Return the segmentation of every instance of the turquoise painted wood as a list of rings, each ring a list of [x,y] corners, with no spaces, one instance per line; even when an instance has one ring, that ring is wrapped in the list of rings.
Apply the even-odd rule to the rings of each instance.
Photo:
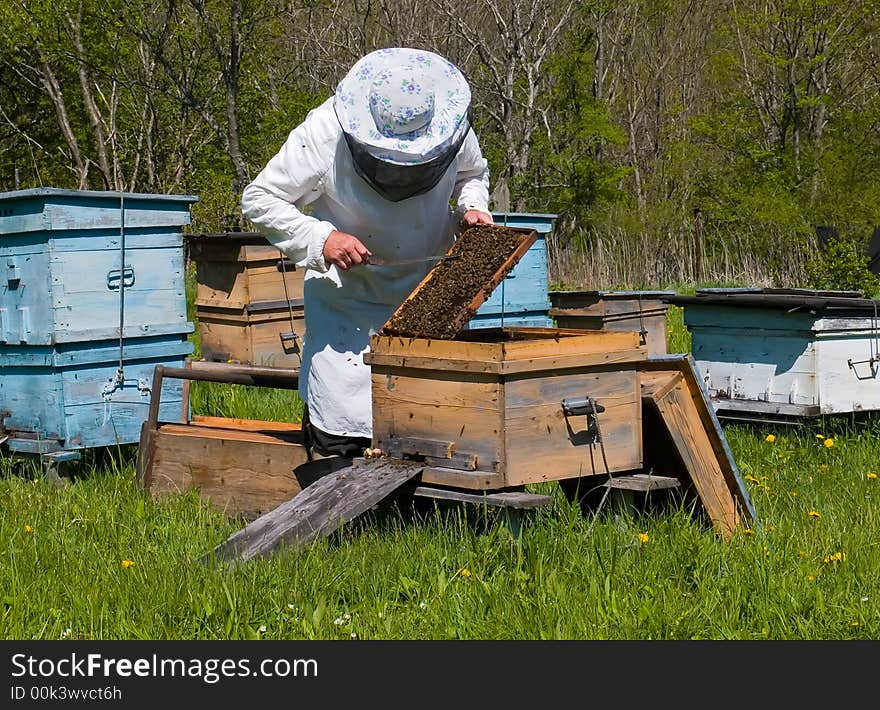
[[[739,306],[708,302],[704,304],[688,302],[684,306],[684,323],[692,335],[692,351],[698,370],[716,409],[728,416],[751,414],[797,417],[880,410],[880,361],[876,357],[880,344],[880,321],[874,317],[872,309],[862,309],[862,313],[810,309],[788,310],[757,305]],[[716,293],[736,293],[740,291],[715,289]]]
[[[534,230],[539,234],[534,243],[513,269],[481,307],[469,324],[469,328],[496,327],[503,325],[517,325],[541,327],[553,327],[553,322],[548,313],[549,309],[546,240],[553,227],[557,215],[553,214],[493,212],[492,216],[497,224]]]
[[[543,311],[518,313],[514,315],[510,314],[479,314],[473,317],[469,324],[469,328],[529,327],[553,327],[552,319],[548,319]]]
[[[7,443],[11,450],[35,453],[136,443],[149,406],[153,369],[158,364],[180,368],[193,349],[184,332],[173,335],[123,340],[123,382],[117,382],[118,342],[80,343],[25,348],[0,344],[0,413],[5,434],[11,436]],[[182,408],[182,388],[169,380],[170,389],[163,387],[159,414],[176,419]]]
[[[0,193],[0,433],[8,437],[7,446],[14,451],[39,453],[137,442],[149,405],[149,389],[155,364],[181,367],[193,348],[186,338],[194,329],[186,314],[182,228],[190,222],[190,208],[197,196],[61,190],[55,187]],[[181,406],[180,385],[164,388],[160,409],[168,416],[177,415]],[[123,379],[117,382],[119,362],[120,288],[124,288]]]
[[[187,322],[182,227],[190,221],[189,206],[198,198],[187,196],[63,190],[50,188],[0,193],[0,343],[38,345],[118,337],[120,282],[125,286],[125,338],[174,332]],[[125,263],[120,264],[121,228],[124,213]]]

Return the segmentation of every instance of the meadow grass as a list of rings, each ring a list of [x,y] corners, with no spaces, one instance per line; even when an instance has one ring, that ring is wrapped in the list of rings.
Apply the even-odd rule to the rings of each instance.
[[[553,505],[539,512],[516,537],[488,510],[468,506],[419,511],[390,507],[301,552],[288,551],[233,567],[197,561],[244,523],[212,511],[194,492],[155,500],[139,490],[134,474],[134,445],[85,459],[73,484],[56,489],[30,464],[0,458],[0,637],[8,639],[419,639],[880,639],[880,423],[843,418],[818,420],[802,427],[733,425],[725,430],[758,517],[726,542],[681,504],[651,515],[607,504],[594,520],[567,502],[554,483],[534,488],[554,496]],[[299,403],[292,393],[207,384],[192,393],[196,413],[295,420]],[[689,343],[678,314],[670,310],[670,351],[682,352]]]

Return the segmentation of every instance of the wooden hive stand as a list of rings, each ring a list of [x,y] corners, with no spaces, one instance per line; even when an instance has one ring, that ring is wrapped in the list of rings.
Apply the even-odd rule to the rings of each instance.
[[[188,385],[192,380],[294,390],[298,386],[299,371],[204,362],[188,362],[184,368],[155,367],[150,412],[142,427],[137,463],[137,477],[144,488],[156,496],[195,490],[215,508],[229,515],[252,519],[273,509],[297,495],[302,488],[292,469],[308,460],[300,424],[189,415]],[[184,402],[180,421],[160,421],[157,403],[166,379],[184,380]]]

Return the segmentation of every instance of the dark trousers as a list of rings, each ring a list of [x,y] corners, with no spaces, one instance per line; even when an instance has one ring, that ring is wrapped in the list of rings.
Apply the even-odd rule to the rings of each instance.
[[[303,490],[323,477],[352,465],[352,459],[362,455],[364,450],[371,445],[371,440],[363,437],[352,437],[329,434],[310,424],[307,404],[303,411],[302,426],[303,438],[308,457],[308,461],[294,468],[293,472]]]
[[[357,437],[331,434],[323,431],[311,423],[308,411],[308,405],[305,405],[302,420],[302,428],[304,440],[310,456],[315,452],[322,456],[339,456],[347,458],[362,456],[364,449],[371,447],[371,439],[364,437]]]

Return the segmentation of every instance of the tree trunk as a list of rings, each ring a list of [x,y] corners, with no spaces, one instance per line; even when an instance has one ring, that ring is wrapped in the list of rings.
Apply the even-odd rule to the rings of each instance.
[[[81,34],[81,13],[74,22],[69,14],[65,12],[77,56],[77,67],[83,100],[95,140],[98,160],[98,166],[101,171],[107,190],[115,187],[107,153],[106,139],[104,134],[102,117],[95,101],[91,88],[91,82],[87,68],[88,64]]]
[[[73,164],[73,168],[79,180],[79,189],[88,189],[87,166],[83,160],[77,139],[72,129],[67,111],[66,104],[60,86],[45,54],[41,52],[41,77],[42,83],[55,108],[57,120],[70,152],[70,158]]]

